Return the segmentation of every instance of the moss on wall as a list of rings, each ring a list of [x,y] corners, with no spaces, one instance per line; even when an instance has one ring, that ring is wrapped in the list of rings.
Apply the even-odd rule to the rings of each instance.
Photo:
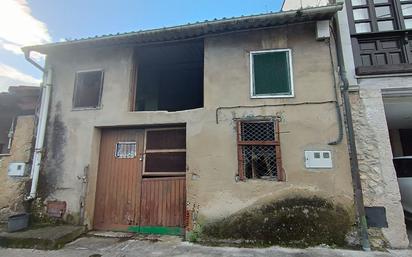
[[[347,210],[341,206],[335,205],[327,200],[316,197],[307,198],[303,197],[296,197],[268,203],[259,207],[238,212],[228,217],[213,222],[207,223],[202,226],[202,242],[216,242],[216,240],[229,239],[240,241],[245,244],[262,245],[275,245],[298,246],[302,247],[311,246],[322,244],[341,246],[345,246],[345,237],[353,225],[352,218]]]

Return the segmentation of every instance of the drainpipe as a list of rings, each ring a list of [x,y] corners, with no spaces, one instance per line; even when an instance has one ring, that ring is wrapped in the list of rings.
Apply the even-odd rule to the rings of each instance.
[[[355,198],[355,202],[357,211],[359,216],[360,228],[361,242],[363,250],[367,251],[371,250],[368,236],[367,223],[364,204],[362,187],[361,182],[358,164],[357,152],[352,118],[351,107],[349,100],[349,94],[348,92],[349,84],[346,77],[346,73],[342,67],[342,75],[341,77],[344,85],[342,90],[343,96],[344,107],[346,114],[346,119],[347,125],[350,150],[351,172],[353,183]]]
[[[12,142],[13,138],[14,130],[14,124],[16,117],[13,117],[12,123],[8,133],[8,144],[7,148],[9,152],[11,149]]]
[[[36,134],[36,139],[34,152],[33,157],[33,161],[31,169],[31,176],[32,180],[30,194],[26,198],[27,202],[33,200],[36,196],[40,167],[42,158],[42,154],[44,142],[48,110],[50,99],[51,94],[52,78],[52,70],[50,69],[46,70],[32,59],[30,57],[30,51],[25,51],[25,56],[26,60],[33,64],[36,68],[40,69],[43,73],[42,93],[41,98],[41,103]]]
[[[334,83],[333,87],[335,99],[335,108],[337,117],[338,127],[338,136],[336,140],[328,143],[328,145],[337,145],[341,143],[343,139],[343,121],[341,115],[341,110],[339,104],[338,91],[336,79],[334,58],[332,51],[331,40],[329,39],[327,43],[329,48],[330,60],[332,68],[333,83]]]
[[[367,223],[364,204],[362,187],[361,182],[358,163],[356,143],[351,110],[351,106],[349,98],[349,83],[347,77],[342,54],[342,47],[339,40],[338,41],[333,30],[332,35],[334,36],[337,47],[339,49],[337,57],[339,66],[339,75],[343,84],[341,89],[343,100],[343,105],[345,112],[345,116],[347,128],[348,136],[348,140],[350,151],[350,155],[351,173],[353,186],[354,190],[354,194],[356,210],[359,218],[359,225],[362,249],[365,251],[371,251],[367,227]]]

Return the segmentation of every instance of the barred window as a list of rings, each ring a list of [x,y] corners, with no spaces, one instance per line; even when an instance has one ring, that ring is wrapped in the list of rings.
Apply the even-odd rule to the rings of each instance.
[[[135,158],[136,156],[136,142],[119,142],[116,144],[115,157],[118,158],[126,158],[124,159]]]
[[[265,179],[283,181],[285,177],[283,173],[280,148],[279,135],[279,129],[278,122],[273,120],[254,120],[252,121],[239,121],[237,125],[238,158],[239,164],[239,176],[241,180],[250,179]]]

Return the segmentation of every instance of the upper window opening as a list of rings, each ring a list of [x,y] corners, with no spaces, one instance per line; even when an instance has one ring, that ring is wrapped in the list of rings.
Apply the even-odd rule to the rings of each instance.
[[[292,67],[291,58],[291,51],[287,49],[288,50],[275,50],[251,52],[251,96],[254,98],[265,97],[292,97],[293,95]]]
[[[351,0],[352,15],[354,22],[354,33],[384,32],[396,30],[412,29],[412,0]]]
[[[410,31],[412,28],[412,0],[347,0],[348,15],[354,54],[356,66],[356,73],[359,75],[372,75],[396,73],[406,73],[411,71],[412,58],[410,53],[412,53]]]
[[[388,0],[352,0],[352,10],[356,33],[363,33],[383,31],[388,31],[398,29],[398,23],[395,18],[394,13],[394,6],[392,1]]]
[[[102,85],[103,79],[103,71],[99,70],[100,71],[90,71],[78,72],[76,73],[75,86],[74,96],[73,103],[73,108],[96,108],[100,106]]]
[[[412,1],[408,0],[401,0],[401,10],[404,22],[405,28],[406,29],[412,29]]]
[[[139,111],[167,111],[171,112],[199,108],[203,107],[203,86],[204,50],[203,41],[190,41],[192,42],[177,43],[158,46],[153,46],[139,47],[136,52],[137,62],[137,77],[135,95],[134,110]]]

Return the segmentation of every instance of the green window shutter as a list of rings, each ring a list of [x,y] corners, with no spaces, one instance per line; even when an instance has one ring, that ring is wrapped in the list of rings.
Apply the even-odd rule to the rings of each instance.
[[[252,54],[253,62],[253,96],[266,95],[291,95],[291,82],[289,58],[289,51],[281,51],[277,52],[270,52],[256,53]]]

